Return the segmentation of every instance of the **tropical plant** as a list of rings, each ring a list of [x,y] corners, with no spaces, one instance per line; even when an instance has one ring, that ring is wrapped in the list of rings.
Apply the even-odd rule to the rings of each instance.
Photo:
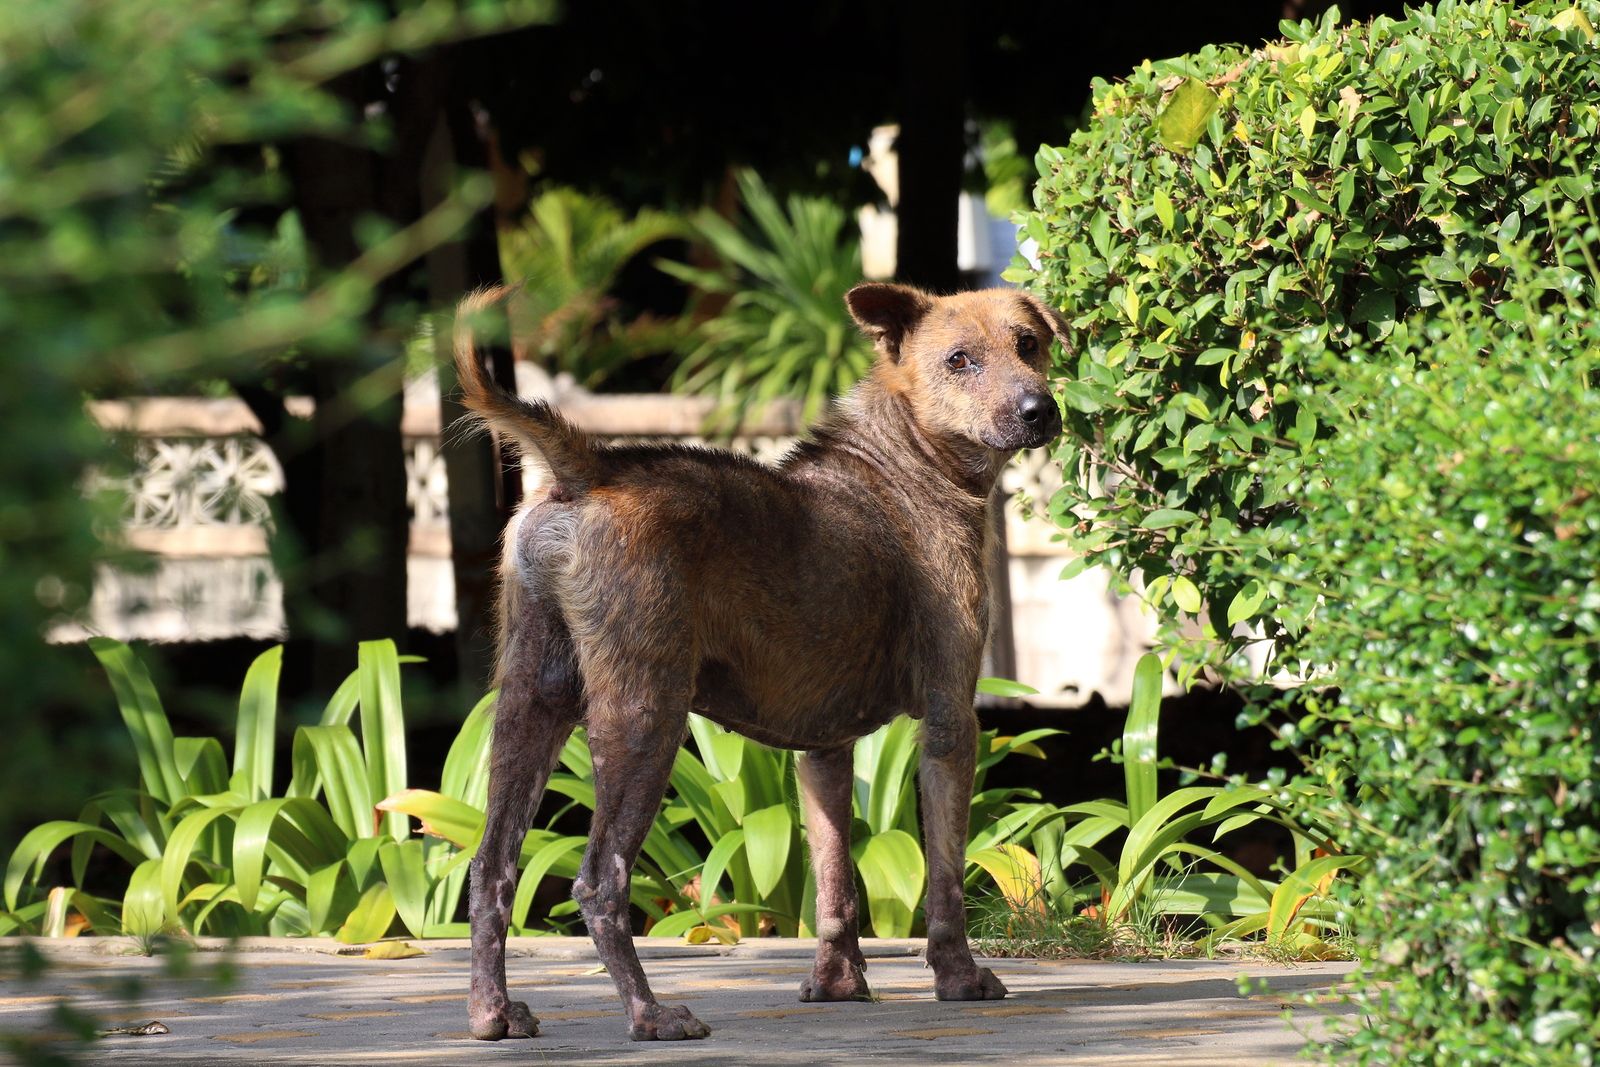
[[[783,935],[810,934],[814,929],[814,881],[808,863],[792,752],[768,748],[692,714],[689,729],[695,747],[678,752],[663,808],[645,841],[633,881],[632,903],[646,914],[653,935],[734,938],[770,929]],[[925,875],[916,815],[917,723],[902,716],[857,743],[855,758],[855,827],[853,845],[870,930],[878,936],[908,937],[917,925]],[[512,929],[532,932],[530,909],[543,878],[574,878],[586,838],[561,834],[552,827],[571,803],[594,808],[593,769],[581,729],[566,742],[547,790],[567,800],[527,836],[522,853],[523,869],[512,911]],[[974,854],[1005,846],[1047,814],[1047,805],[1016,803],[1018,797],[1036,802],[1038,794],[1018,789],[982,790],[982,774],[1011,753],[1041,755],[1032,742],[1057,731],[1036,730],[1011,739],[982,734],[978,790],[973,799]],[[407,790],[379,806],[418,817],[425,832],[470,849],[482,833],[482,810],[426,790]],[[573,911],[566,901],[551,912],[558,918]]]
[[[1296,811],[1282,790],[1239,782],[1183,786],[1163,796],[1158,791],[1158,724],[1163,668],[1156,654],[1146,654],[1138,663],[1123,735],[1111,753],[1124,767],[1125,797],[1066,805],[1035,816],[1028,827],[1031,850],[1013,842],[993,845],[981,860],[1003,892],[1000,928],[1025,941],[1040,942],[1051,925],[1066,929],[1083,916],[1100,924],[1094,942],[1111,947],[1127,942],[1138,927],[1155,921],[1187,918],[1213,926],[1205,946],[1262,933],[1276,951],[1298,958],[1324,958],[1334,953],[1325,936],[1337,927],[1336,906],[1329,892],[1336,872],[1363,867],[1363,857],[1337,854],[1329,837]],[[1258,821],[1277,823],[1293,836],[1292,868],[1280,882],[1256,876],[1215,846],[1219,838]],[[1072,880],[1071,871],[1080,865],[1091,873],[1088,882]],[[1209,830],[1211,845],[1195,843],[1195,836]],[[985,940],[996,940],[996,924],[985,926]],[[1108,856],[1102,845],[1117,842],[1119,850]],[[1082,938],[1061,934],[1061,941],[1078,944]]]
[[[88,800],[76,819],[43,823],[24,836],[6,867],[0,931],[65,932],[68,908],[77,916],[73,927],[143,936],[179,926],[195,934],[333,934],[349,942],[373,941],[397,928],[417,937],[460,933],[454,921],[466,873],[464,853],[443,841],[412,837],[404,814],[379,811],[374,799],[399,791],[405,783],[406,759],[399,674],[403,662],[391,641],[362,642],[358,667],[332,696],[318,724],[295,729],[288,787],[282,796],[273,795],[280,647],[268,650],[254,661],[242,685],[231,763],[215,737],[175,737],[149,674],[126,644],[98,637],[89,642],[110,680],[141,770],[137,788],[112,788]],[[444,762],[441,793],[480,806],[485,800],[489,699],[468,715]],[[125,890],[115,899],[94,895],[83,886],[97,846],[132,867]],[[53,887],[38,899],[23,902],[24,888],[39,893],[39,880],[53,852],[71,842],[70,886]]]
[[[521,285],[508,304],[514,344],[553,371],[566,371],[590,389],[642,355],[671,350],[686,330],[680,322],[645,315],[623,323],[619,301],[610,293],[622,271],[642,253],[663,241],[688,234],[688,224],[673,214],[647,208],[629,217],[607,198],[566,187],[547,187],[534,198],[524,221],[501,232],[499,246],[505,276]]]
[[[860,336],[848,314],[843,297],[862,278],[859,245],[846,210],[830,200],[792,194],[781,204],[756,173],[744,170],[737,178],[748,225],[742,226],[707,210],[694,218],[695,231],[724,263],[722,269],[710,270],[664,261],[659,267],[696,287],[718,311],[686,337],[681,347],[682,362],[671,381],[675,390],[717,397],[725,411],[739,413],[754,405],[780,398],[801,399],[807,418],[817,413],[831,396],[846,393],[871,365],[872,349]]]

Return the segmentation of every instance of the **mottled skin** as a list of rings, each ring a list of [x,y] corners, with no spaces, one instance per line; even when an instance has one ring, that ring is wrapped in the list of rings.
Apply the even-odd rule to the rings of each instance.
[[[1059,434],[1061,418],[1044,380],[1050,334],[1064,331],[1060,315],[1023,293],[1000,289],[938,298],[903,286],[869,283],[849,293],[850,310],[879,352],[872,374],[775,468],[707,448],[599,447],[546,406],[499,393],[480,370],[467,330],[458,331],[457,362],[468,407],[550,467],[547,487],[524,503],[507,532],[502,562],[501,649],[486,831],[472,866],[471,1032],[482,1039],[534,1036],[538,1025],[525,1005],[507,999],[503,945],[516,883],[516,856],[561,745],[575,724],[585,723],[594,760],[596,810],[573,896],[628,1010],[634,1039],[699,1038],[710,1031],[686,1009],[657,1002],[633,949],[628,905],[631,868],[660,805],[690,709],[765,743],[797,749],[817,890],[818,951],[803,1001],[867,998],[849,846],[852,743],[902,711],[923,720],[922,807],[929,870],[927,956],[941,1000],[995,999],[1005,986],[973,960],[966,937],[962,891],[963,857],[978,733],[972,698],[990,617],[986,567],[991,492],[1004,462],[1019,448],[1043,446]],[[505,295],[492,289],[465,301],[462,319]]]

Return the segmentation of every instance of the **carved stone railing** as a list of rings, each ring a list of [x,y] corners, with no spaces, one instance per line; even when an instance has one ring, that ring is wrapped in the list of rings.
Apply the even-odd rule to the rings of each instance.
[[[101,567],[85,622],[59,626],[53,637],[71,641],[92,632],[143,640],[205,640],[236,636],[275,638],[284,634],[282,588],[269,557],[270,499],[283,488],[283,473],[246,405],[235,399],[149,399],[93,402],[92,414],[101,425],[133,438],[134,472],[116,485],[125,492],[122,535],[127,545],[150,553],[150,566],[133,572]],[[1076,706],[1098,690],[1114,703],[1126,698],[1134,663],[1148,645],[1154,628],[1133,603],[1116,597],[1095,571],[1063,583],[1057,578],[1067,555],[1048,522],[1013,505],[1005,509],[1014,661],[1011,674],[1041,690],[1040,702]],[[456,626],[445,466],[441,452],[438,391],[431,378],[408,385],[402,425],[411,526],[408,559],[408,624],[441,633]],[[708,401],[673,396],[593,396],[540,381],[528,388],[551,396],[575,423],[605,440],[708,443],[702,431],[712,411]],[[771,462],[791,446],[802,429],[797,409],[779,404],[754,415],[731,441],[712,440]],[[1022,454],[1005,473],[1004,488],[1042,513],[1060,483],[1060,467],[1042,451]],[[290,415],[309,416],[309,403],[290,401]]]

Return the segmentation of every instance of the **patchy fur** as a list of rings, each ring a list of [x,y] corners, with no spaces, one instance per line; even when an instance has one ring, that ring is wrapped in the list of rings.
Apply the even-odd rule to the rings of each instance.
[[[534,1035],[538,1021],[504,989],[504,937],[516,881],[516,854],[563,740],[582,721],[594,756],[596,810],[574,895],[625,1005],[635,1039],[701,1038],[710,1031],[685,1009],[657,1003],[633,950],[628,908],[630,870],[656,813],[691,709],[767,744],[799,749],[818,885],[819,954],[803,1000],[859,999],[867,995],[849,853],[850,745],[900,712],[924,720],[923,808],[929,860],[928,955],[941,999],[987,999],[1006,992],[992,973],[975,965],[966,941],[961,884],[977,732],[972,698],[990,618],[986,565],[990,498],[998,474],[1014,450],[1048,444],[1060,431],[1060,416],[1044,379],[1050,335],[1065,332],[1060,315],[1023,293],[998,289],[939,298],[902,286],[869,283],[849,293],[849,308],[880,353],[872,372],[775,469],[724,451],[680,447],[608,447],[594,443],[548,406],[500,393],[478,365],[466,319],[506,295],[491,289],[464,301],[455,355],[468,409],[536,454],[550,470],[550,485],[524,502],[506,534],[501,567],[501,634],[487,827],[472,869],[472,1031],[481,1038]]]

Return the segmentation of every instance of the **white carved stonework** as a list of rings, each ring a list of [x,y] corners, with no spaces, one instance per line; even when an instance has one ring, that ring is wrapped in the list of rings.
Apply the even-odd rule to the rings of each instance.
[[[143,438],[134,447],[135,473],[116,486],[126,492],[125,524],[134,528],[171,528],[184,526],[245,525],[271,526],[268,498],[282,490],[284,477],[275,456],[264,443],[255,437],[231,436],[219,438],[201,437]]]

